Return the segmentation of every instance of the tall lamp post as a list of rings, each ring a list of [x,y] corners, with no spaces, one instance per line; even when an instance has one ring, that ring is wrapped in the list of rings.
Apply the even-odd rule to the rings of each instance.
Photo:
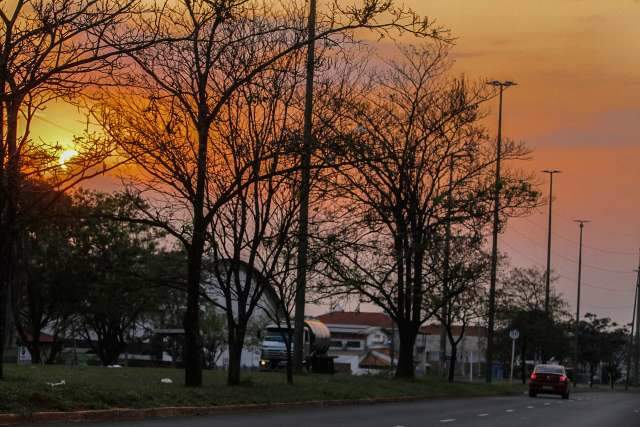
[[[550,295],[551,260],[551,251],[552,229],[552,214],[553,192],[553,178],[555,173],[562,173],[558,170],[553,169],[551,170],[545,170],[542,172],[549,174],[550,179],[548,213],[548,225],[547,248],[547,259],[545,281],[545,315],[549,317],[550,309],[549,305]]]
[[[496,159],[494,199],[492,242],[491,265],[488,323],[485,378],[487,383],[492,383],[493,346],[495,313],[495,301],[498,255],[498,240],[500,201],[501,179],[501,172],[502,130],[503,93],[506,88],[517,84],[512,81],[502,81],[494,80],[486,83],[499,89],[499,111],[497,140]]]
[[[574,351],[574,360],[575,366],[576,378],[577,380],[577,375],[579,356],[579,332],[580,312],[581,290],[582,256],[583,229],[585,224],[591,222],[588,220],[574,220],[574,222],[578,223],[580,228],[579,247],[578,273],[577,288],[576,318],[575,336]]]

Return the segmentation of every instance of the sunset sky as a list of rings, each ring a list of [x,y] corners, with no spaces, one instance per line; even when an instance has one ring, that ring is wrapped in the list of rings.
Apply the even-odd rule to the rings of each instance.
[[[640,241],[640,224],[637,217],[640,206],[640,60],[640,0],[406,0],[405,4],[421,14],[437,19],[441,25],[451,29],[457,39],[453,54],[456,61],[454,71],[474,78],[511,79],[520,85],[505,92],[504,132],[506,136],[527,142],[534,151],[532,160],[521,164],[522,168],[536,172],[546,168],[562,169],[555,181],[553,268],[561,277],[557,286],[573,306],[575,302],[578,248],[578,227],[572,220],[578,218],[593,220],[585,227],[583,313],[589,311],[612,317],[621,322],[630,322],[634,287]],[[546,261],[546,208],[529,217],[512,221],[501,239],[501,250],[509,254],[514,264],[544,266]],[[45,112],[33,127],[36,136],[68,143],[82,127],[82,116],[71,106],[57,104]],[[547,194],[546,177],[540,174],[541,189]],[[497,104],[491,107],[495,117]]]
[[[515,80],[520,85],[505,92],[504,132],[507,136],[527,142],[534,149],[532,161],[522,163],[523,168],[536,172],[550,167],[563,171],[554,180],[555,193],[552,261],[553,268],[561,277],[557,286],[574,307],[576,297],[578,242],[578,226],[572,220],[577,218],[593,220],[585,228],[582,312],[591,311],[627,323],[631,318],[638,254],[640,246],[640,187],[640,52],[640,0],[547,0],[525,1],[489,0],[412,0],[409,4],[418,12],[435,18],[458,38],[454,51],[456,70],[472,77]],[[507,252],[516,265],[546,265],[546,208],[527,218],[512,221],[501,239],[501,250]],[[539,175],[546,196],[548,187],[546,176]]]

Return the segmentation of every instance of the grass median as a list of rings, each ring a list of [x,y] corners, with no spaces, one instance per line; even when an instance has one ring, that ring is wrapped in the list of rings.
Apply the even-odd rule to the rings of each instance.
[[[435,378],[424,378],[408,381],[375,376],[319,375],[305,375],[296,377],[296,384],[292,386],[285,384],[284,374],[280,372],[244,372],[242,385],[235,387],[225,386],[225,371],[205,371],[203,388],[187,388],[183,386],[183,371],[175,369],[155,368],[111,368],[97,367],[75,368],[60,366],[26,366],[6,365],[6,381],[0,381],[0,413],[28,414],[41,411],[63,411],[117,408],[149,408],[171,406],[215,406],[237,404],[261,404],[295,402],[318,400],[351,400],[406,397],[427,398],[504,395],[524,391],[521,385],[470,383],[451,383]],[[65,384],[53,388],[46,383],[58,383],[64,380]],[[162,378],[171,378],[172,383],[161,383]]]

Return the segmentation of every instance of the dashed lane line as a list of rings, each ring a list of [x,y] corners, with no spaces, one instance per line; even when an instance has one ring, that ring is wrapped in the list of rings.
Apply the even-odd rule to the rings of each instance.
[[[439,421],[442,423],[449,423],[454,422],[457,420],[452,418],[450,419],[443,419]]]
[[[481,417],[485,417],[490,415],[487,413],[481,413],[476,416]]]

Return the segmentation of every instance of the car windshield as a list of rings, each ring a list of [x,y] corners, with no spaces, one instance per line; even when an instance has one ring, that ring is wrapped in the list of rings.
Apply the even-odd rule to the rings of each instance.
[[[550,374],[559,374],[561,375],[565,373],[564,369],[562,366],[558,366],[540,365],[535,368],[535,372],[537,373]]]
[[[265,341],[271,341],[280,342],[284,342],[284,338],[280,335],[268,335],[265,337]]]

